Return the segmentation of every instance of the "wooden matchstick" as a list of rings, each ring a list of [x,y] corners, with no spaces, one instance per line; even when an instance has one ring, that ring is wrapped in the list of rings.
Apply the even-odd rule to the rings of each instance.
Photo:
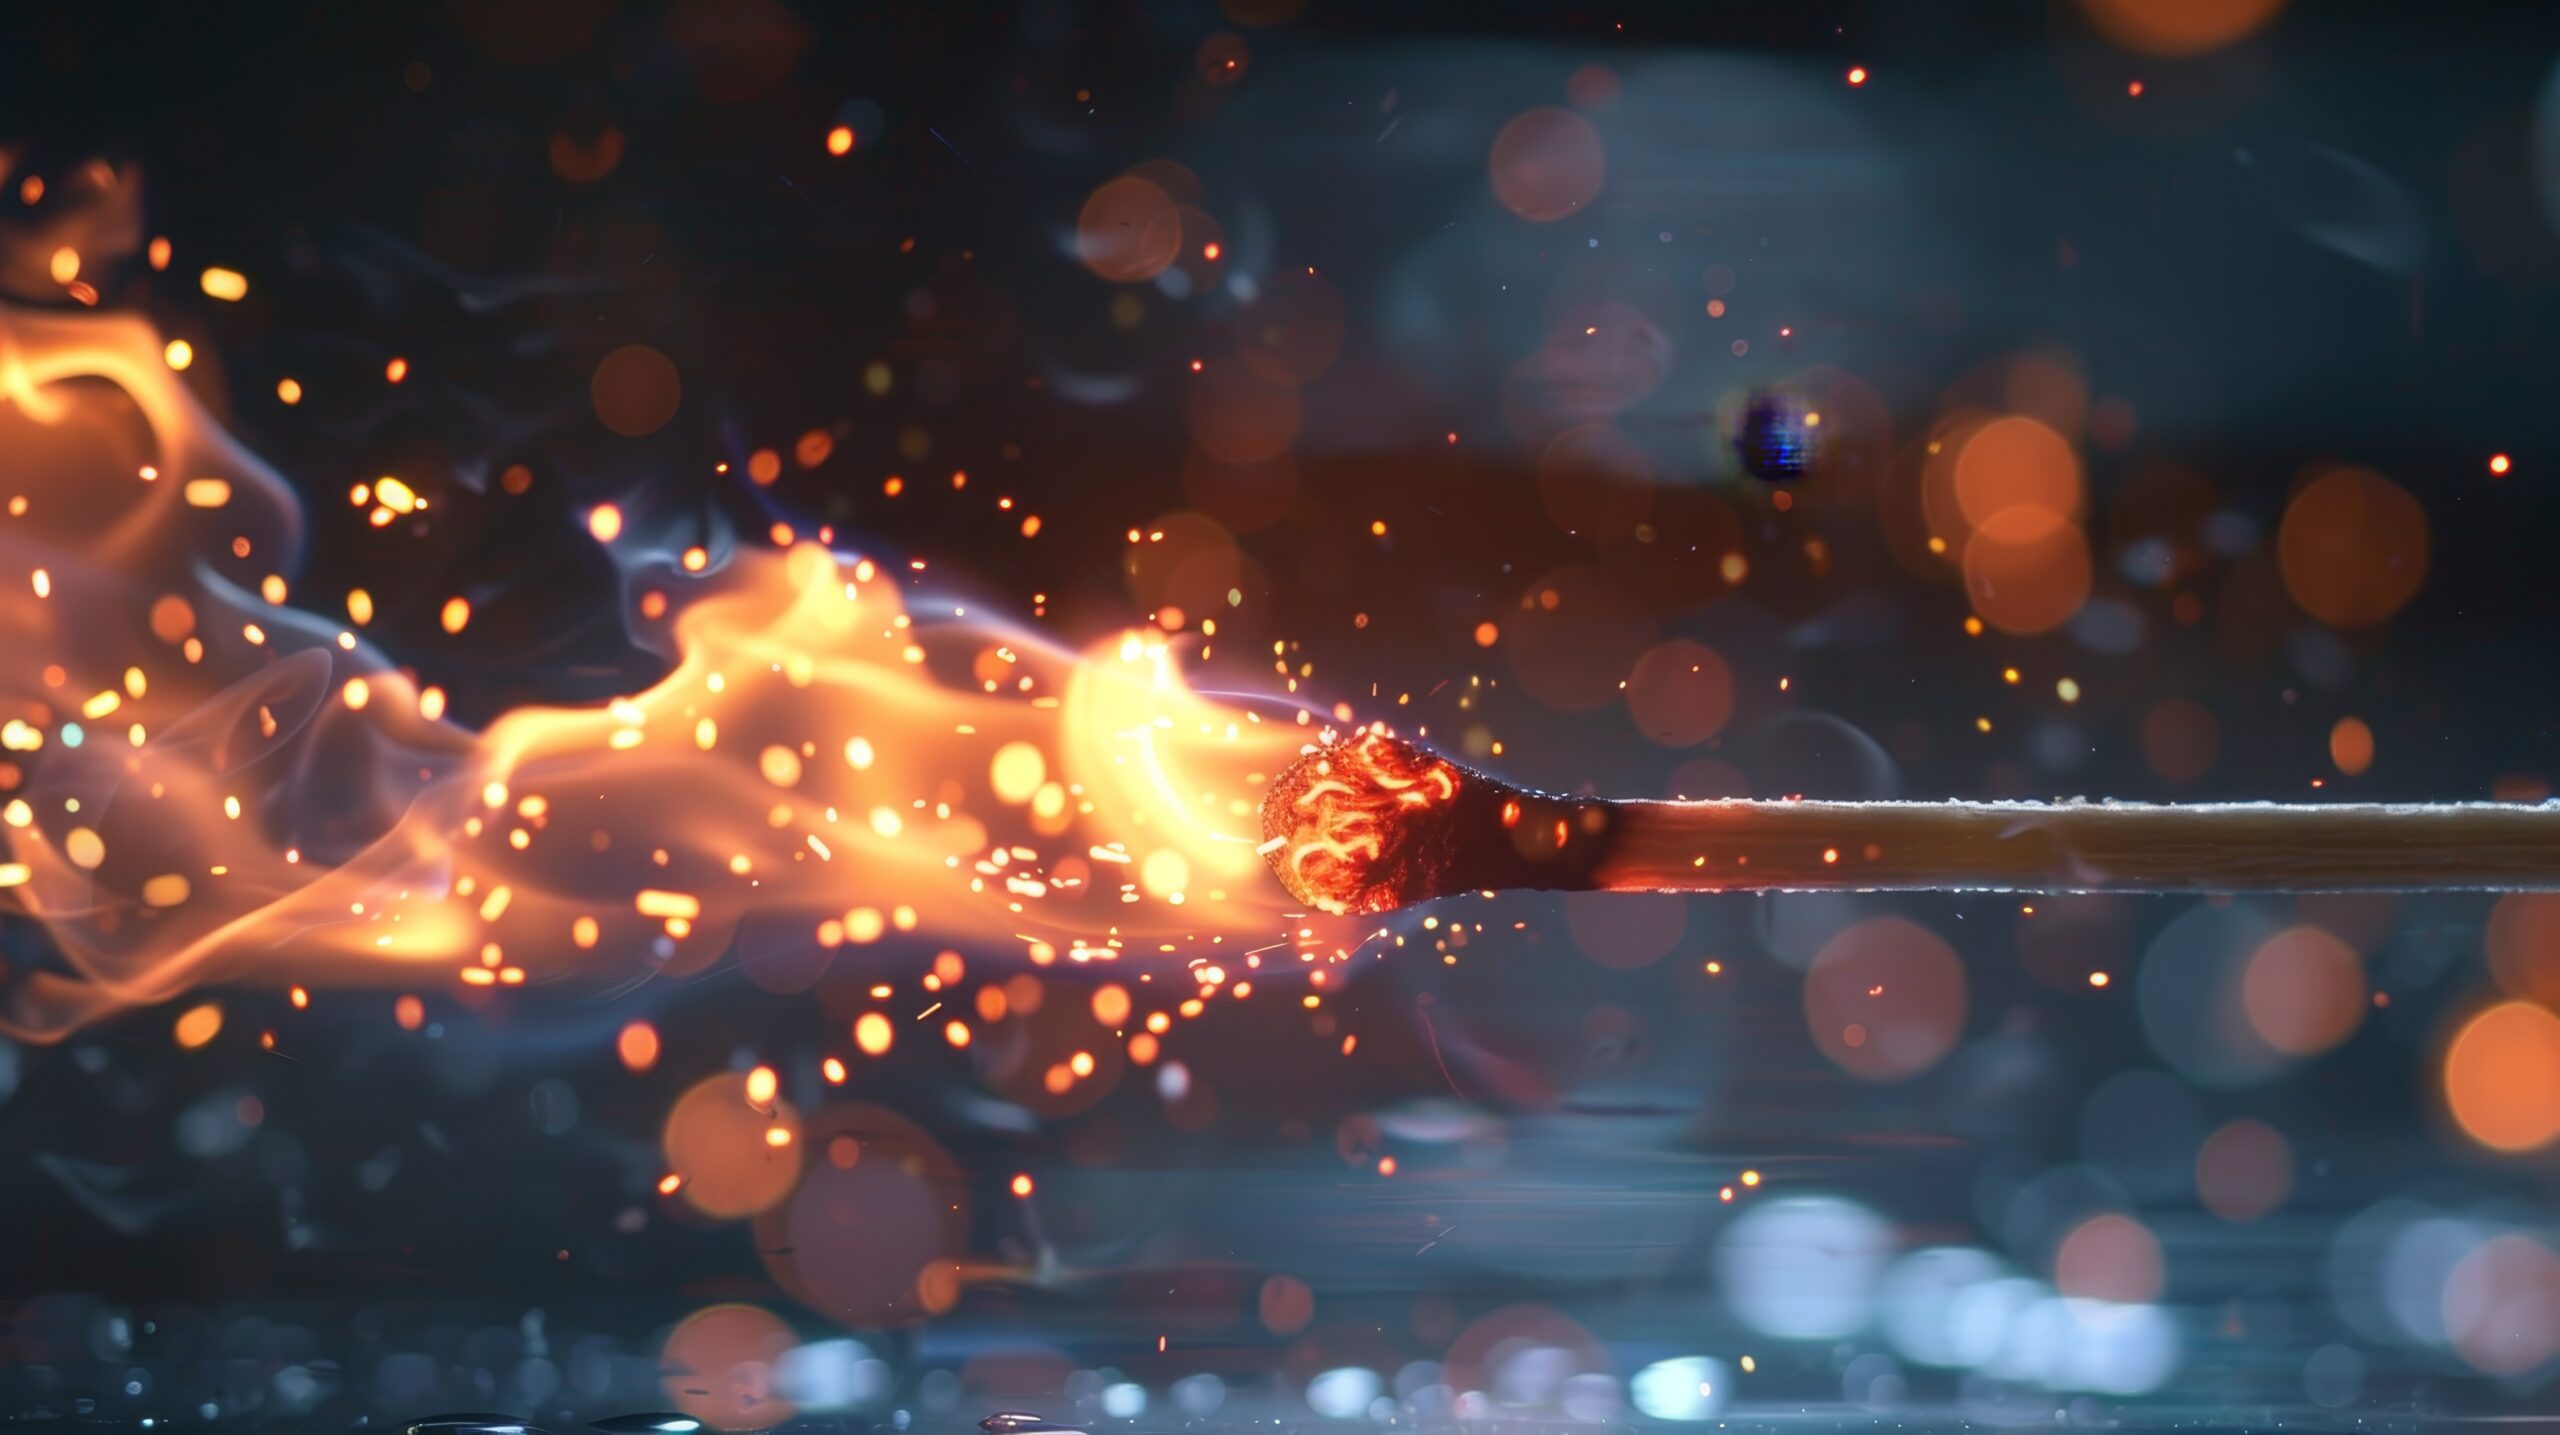
[[[2386,890],[2560,890],[2560,803],[2158,805],[2097,802],[1652,801],[1570,797],[1526,791],[1373,729],[1309,752],[1274,781],[1263,802],[1264,856],[1293,895],[1321,911],[1374,914],[1456,893],[1510,889],[1711,892],[1747,890],[1944,890],[2215,893]]]

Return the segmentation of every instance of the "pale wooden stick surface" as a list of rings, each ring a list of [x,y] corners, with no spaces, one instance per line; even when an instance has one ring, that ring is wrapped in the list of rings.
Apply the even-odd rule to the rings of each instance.
[[[2200,892],[2411,890],[2560,890],[2560,804],[2219,804],[2170,806],[2106,803],[1732,802],[1610,802],[1603,852],[1574,885],[1610,890],[1907,889]]]

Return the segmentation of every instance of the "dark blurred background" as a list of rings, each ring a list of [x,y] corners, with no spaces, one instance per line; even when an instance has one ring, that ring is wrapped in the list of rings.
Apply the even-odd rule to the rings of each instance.
[[[2560,26],[2543,6],[2213,1],[1571,6],[1250,0],[1012,6],[461,0],[446,5],[12,6],[0,19],[0,242],[14,304],[73,303],[23,261],[99,158],[176,263],[117,267],[95,295],[194,343],[190,383],[319,515],[299,591],[373,590],[384,651],[435,673],[461,720],[633,691],[663,660],[626,636],[586,510],[610,501],[667,548],[751,545],[773,521],[817,525],[1071,640],[1216,618],[1203,687],[1305,690],[1535,785],[1626,794],[2540,800],[2550,793],[2560,450]],[[731,1422],[958,1423],[1009,1403],[1088,1423],[2040,1419],[2320,1426],[2548,1412],[2560,1386],[2560,976],[2560,920],[2543,900],[1946,897],[1510,898],[1438,912],[1313,1019],[1282,999],[1215,1011],[1067,1112],[996,1097],[967,1052],[914,1048],[835,1093],[816,1074],[861,987],[920,971],[934,949],[838,961],[811,991],[769,992],[730,968],[624,991],[422,992],[424,1021],[396,1023],[389,993],[232,992],[224,1040],[180,1051],[163,1012],[0,1053],[0,1396],[15,1414],[191,1422],[391,1421],[454,1406],[572,1419],[673,1403]],[[724,1222],[655,1192],[668,1107],[701,1077],[764,1063],[813,1117],[898,1158],[847,1164],[837,1249],[778,1213]],[[427,542],[365,527],[346,487],[396,471],[451,497]],[[599,375],[636,344],[681,377],[673,412]],[[733,1356],[774,1370],[759,1406],[684,1385]],[[883,1318],[848,1323],[815,1290],[879,1292]],[[1100,977],[1048,972],[1047,1002],[1081,1009]],[[470,644],[444,639],[438,603],[474,593]],[[664,1042],[646,1072],[616,1057],[634,1020]],[[250,277],[236,304],[198,292],[206,264]],[[1765,460],[1769,424],[1803,445],[1801,472]],[[38,961],[43,935],[12,918],[0,942]]]

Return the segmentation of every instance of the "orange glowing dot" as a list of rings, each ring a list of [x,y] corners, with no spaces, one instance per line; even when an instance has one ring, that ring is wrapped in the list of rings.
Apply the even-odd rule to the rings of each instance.
[[[2488,461],[2488,469],[2494,475],[2503,476],[2510,472],[2512,465],[2511,457],[2507,454],[2502,452],[2493,455]]]
[[[1741,1174],[1740,1181],[1746,1187],[1757,1187],[1762,1179],[1760,1173],[1755,1169],[1747,1169]]]
[[[840,1085],[848,1079],[848,1070],[844,1063],[838,1058],[831,1056],[824,1059],[821,1064],[821,1074],[829,1084]]]
[[[634,1072],[642,1072],[652,1068],[660,1053],[660,1037],[649,1022],[635,1020],[625,1025],[617,1035],[616,1044],[617,1055],[626,1068]]]
[[[307,1009],[310,1004],[310,995],[304,987],[297,985],[290,989],[289,996],[292,1005],[297,1009]]]
[[[1478,646],[1488,648],[1494,645],[1499,639],[1500,631],[1497,625],[1490,621],[1479,622],[1473,631],[1473,638]]]
[[[2088,984],[2094,988],[2103,988],[2110,984],[2111,978],[2107,972],[2101,971],[2092,971],[2088,977]]]
[[[1192,372],[1197,373],[1202,372],[1204,367],[1203,361],[1199,359],[1195,359],[1190,362],[1189,368]]]
[[[168,342],[164,349],[164,359],[170,369],[181,371],[189,367],[193,359],[192,345],[182,339],[173,339]]]
[[[1723,968],[1720,961],[1711,960],[1704,963],[1704,970],[1707,975],[1712,976],[1721,975]]]
[[[946,1041],[954,1048],[966,1048],[972,1039],[971,1029],[962,1021],[955,1019],[946,1023],[944,1033]]]
[[[276,392],[279,400],[289,406],[298,404],[303,396],[303,386],[295,379],[288,376],[278,382]]]
[[[1719,1189],[1719,1200],[1729,1203],[1735,1199],[1734,1187],[1726,1186]]]
[[[1203,245],[1202,255],[1205,260],[1213,262],[1218,260],[1222,254],[1222,247],[1219,242],[1212,240]]]
[[[394,1010],[395,1022],[404,1030],[415,1031],[424,1024],[425,1014],[422,1000],[414,994],[404,994],[396,1000]]]
[[[764,1139],[767,1147],[778,1148],[790,1145],[793,1138],[791,1130],[784,1126],[774,1126],[767,1129]]]
[[[2333,761],[2341,773],[2348,776],[2357,776],[2369,769],[2375,757],[2375,738],[2369,725],[2360,718],[2349,716],[2340,719],[2333,725],[2329,737],[2329,750]]]
[[[1012,1194],[1019,1198],[1028,1198],[1034,1191],[1034,1180],[1026,1173],[1014,1175],[1010,1183]]]
[[[1863,66],[1855,66],[1847,71],[1847,83],[1853,87],[1862,86],[1866,83],[1869,77],[1869,73]]]
[[[1825,864],[1836,864],[1839,856],[1837,849],[1833,848],[1826,848],[1821,857]]]
[[[386,380],[393,384],[401,383],[408,374],[409,366],[404,357],[394,357],[386,364],[385,371]]]
[[[587,523],[590,533],[599,542],[610,543],[619,537],[623,527],[623,517],[618,507],[612,504],[601,504],[589,512]]]
[[[750,1105],[762,1107],[770,1104],[778,1092],[778,1075],[770,1066],[758,1066],[748,1073],[744,1088],[746,1099]]]
[[[660,1178],[657,1184],[657,1190],[662,1195],[672,1195],[682,1186],[682,1177],[674,1173],[668,1173]]]
[[[849,126],[839,125],[832,128],[826,136],[825,145],[827,152],[831,155],[840,157],[850,153],[855,146],[856,138],[855,133]]]
[[[217,1036],[223,1024],[223,1014],[219,1004],[208,1002],[191,1008],[180,1016],[174,1024],[173,1033],[177,1044],[183,1048],[193,1049],[205,1046]]]
[[[2127,96],[2132,97],[2139,97],[2144,91],[2144,83],[2137,79],[2129,82],[2127,86]]]
[[[853,1026],[853,1035],[858,1047],[867,1055],[878,1056],[888,1052],[894,1040],[894,1028],[887,1017],[878,1012],[868,1012],[859,1017]]]
[[[1091,1011],[1096,1021],[1102,1026],[1115,1029],[1124,1024],[1130,1015],[1132,1005],[1128,989],[1115,983],[1106,985],[1096,990],[1091,1000]]]
[[[1390,1155],[1378,1158],[1376,1169],[1379,1175],[1383,1177],[1391,1177],[1396,1174],[1398,1167],[1396,1159]]]

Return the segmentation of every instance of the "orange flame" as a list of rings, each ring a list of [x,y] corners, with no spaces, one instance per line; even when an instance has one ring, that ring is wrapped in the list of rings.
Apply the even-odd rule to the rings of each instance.
[[[692,970],[731,950],[797,961],[904,933],[1004,944],[1040,963],[1207,949],[1247,935],[1283,938],[1308,956],[1325,940],[1263,875],[1254,839],[1261,787],[1302,749],[1309,716],[1213,700],[1189,689],[1163,636],[1130,635],[1086,653],[900,590],[904,575],[806,543],[679,579],[698,593],[672,619],[678,661],[655,686],[596,708],[520,708],[476,734],[441,721],[442,699],[350,633],[284,602],[303,519],[285,482],[225,434],[171,372],[158,335],[136,318],[0,310],[0,853],[0,900],[45,924],[66,969],[12,971],[0,989],[0,1031],[41,1040],[215,979],[412,982],[427,971],[490,987],[579,973],[607,960]]]

